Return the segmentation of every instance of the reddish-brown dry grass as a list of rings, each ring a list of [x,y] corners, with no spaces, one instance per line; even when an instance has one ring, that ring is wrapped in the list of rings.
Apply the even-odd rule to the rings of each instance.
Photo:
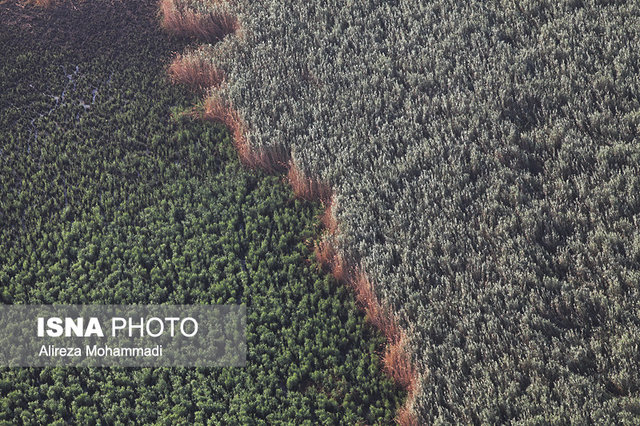
[[[396,416],[396,422],[401,426],[418,426],[419,424],[411,403],[410,405],[409,401],[404,405],[398,409]]]
[[[162,26],[171,33],[178,36],[191,37],[195,38],[208,42],[214,42],[220,40],[229,34],[235,33],[239,27],[239,23],[235,16],[222,12],[215,12],[201,13],[188,9],[184,3],[180,0],[160,0],[160,8],[162,16]]]
[[[331,197],[332,192],[328,185],[306,176],[297,166],[293,161],[291,161],[288,168],[287,179],[297,197],[310,201],[317,200],[327,203]]]
[[[219,87],[222,83],[224,79],[224,73],[219,69],[214,66],[211,62],[193,54],[188,54],[182,55],[178,54],[170,66],[168,72],[172,82],[177,83],[185,84],[195,89],[200,91],[208,89],[212,87]]]
[[[338,282],[346,283],[348,274],[347,267],[341,256],[338,256],[336,251],[331,242],[328,238],[319,240],[315,245],[314,251],[316,259],[326,272],[331,273]]]
[[[355,270],[349,282],[356,295],[356,299],[362,306],[370,323],[381,331],[386,338],[387,342],[382,359],[384,370],[398,385],[407,391],[407,399],[404,406],[397,411],[396,422],[401,425],[417,425],[417,420],[412,405],[416,394],[420,376],[411,361],[404,332],[399,326],[395,317],[387,306],[381,303],[376,295],[372,284],[365,274],[359,269]]]
[[[335,195],[332,193],[330,198],[325,204],[324,212],[321,217],[321,222],[325,230],[330,234],[334,234],[338,231],[338,226],[334,210],[333,210],[336,203]]]
[[[234,145],[242,162],[249,166],[253,166],[253,155],[247,142],[246,131],[246,126],[234,109],[230,107],[218,96],[213,95],[206,98],[203,105],[203,118],[209,120],[219,122],[225,125],[230,131]]]
[[[385,372],[412,396],[417,386],[418,375],[410,360],[406,344],[406,339],[402,330],[388,308],[381,303],[376,295],[372,284],[364,272],[359,268],[348,267],[332,244],[330,239],[326,237],[317,243],[315,247],[315,255],[320,264],[339,281],[345,282],[353,289],[357,303],[365,312],[367,320],[375,327],[379,329],[387,339],[387,345],[382,358]]]
[[[362,306],[367,316],[368,321],[382,332],[389,344],[395,344],[401,340],[401,333],[400,328],[395,320],[394,316],[390,313],[388,309],[381,304],[376,295],[372,284],[366,275],[357,267],[350,277],[348,283],[354,290],[357,302]]]
[[[276,147],[265,149],[254,149],[249,145],[247,137],[247,127],[235,109],[226,104],[220,97],[214,94],[205,99],[204,104],[203,118],[222,123],[230,130],[233,142],[240,159],[242,163],[251,168],[258,168],[270,173],[281,172],[286,170],[286,164],[290,161],[285,149]]]
[[[403,388],[407,390],[409,394],[413,393],[416,389],[417,383],[417,374],[411,363],[404,338],[402,338],[394,343],[389,343],[386,348],[383,358],[383,363],[385,371]]]
[[[332,194],[326,203],[322,221],[326,231],[325,237],[315,244],[315,257],[325,270],[333,275],[337,281],[346,283],[353,289],[357,303],[364,310],[367,320],[375,327],[381,331],[386,338],[387,344],[381,357],[384,370],[398,385],[407,391],[407,399],[404,405],[397,411],[396,422],[401,426],[414,426],[419,425],[413,408],[413,401],[415,397],[420,377],[410,358],[405,335],[388,307],[382,304],[376,294],[373,285],[361,268],[349,266],[333,245],[332,241],[338,227],[332,210],[336,199]],[[289,178],[290,182],[298,183],[299,188],[296,194],[307,195],[320,193],[312,189],[307,179],[295,174],[293,178]]]
[[[289,152],[283,147],[279,145],[274,146],[264,147],[258,149],[254,149],[253,151],[256,155],[256,166],[267,173],[284,173],[287,169],[287,164],[291,161]]]

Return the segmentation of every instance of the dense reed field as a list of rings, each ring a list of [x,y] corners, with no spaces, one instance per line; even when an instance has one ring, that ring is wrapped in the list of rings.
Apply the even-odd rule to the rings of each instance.
[[[173,52],[185,46],[163,34],[154,1],[88,1],[64,2],[43,10],[8,2],[0,4],[0,292],[1,303],[176,304],[243,303],[247,305],[247,368],[186,368],[28,368],[0,369],[0,424],[314,424],[390,424],[404,394],[382,372],[379,354],[385,339],[366,323],[351,294],[316,265],[311,242],[318,234],[319,205],[295,200],[292,191],[277,177],[248,170],[239,163],[227,131],[220,126],[195,121],[183,115],[198,98],[171,84],[167,71]]]
[[[237,0],[226,5],[237,19],[239,29],[215,45],[205,44],[182,53],[171,68],[174,80],[211,87],[202,106],[205,116],[228,124],[243,162],[251,166],[287,172],[298,194],[323,199],[328,210],[328,230],[316,253],[337,276],[352,284],[370,319],[382,327],[396,353],[408,352],[412,362],[401,363],[414,379],[404,385],[411,391],[401,422],[435,423],[638,424],[640,413],[640,305],[640,143],[640,4],[636,1],[572,0],[534,1],[365,0],[356,2],[318,1]],[[187,9],[193,2],[173,0]],[[384,359],[392,366],[403,357]]]

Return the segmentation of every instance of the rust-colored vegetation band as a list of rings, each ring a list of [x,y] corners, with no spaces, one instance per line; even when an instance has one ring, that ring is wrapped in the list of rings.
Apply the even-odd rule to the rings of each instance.
[[[306,176],[296,165],[293,161],[290,161],[288,168],[287,180],[292,187],[295,195],[300,198],[311,201],[318,200],[326,204],[332,196],[332,192],[328,185],[317,181]]]
[[[407,399],[404,405],[398,409],[396,420],[398,424],[407,426],[419,424],[413,409],[414,400],[418,390],[420,375],[411,361],[406,336],[389,307],[380,302],[370,281],[358,262],[348,262],[340,255],[333,242],[340,229],[335,217],[336,200],[332,189],[326,184],[308,176],[297,167],[290,153],[283,148],[258,148],[250,146],[247,135],[248,128],[237,111],[214,91],[204,98],[202,110],[194,114],[204,119],[224,124],[230,131],[235,148],[242,163],[249,168],[260,169],[269,173],[284,173],[296,196],[305,200],[322,202],[326,209],[321,218],[326,235],[315,244],[315,255],[322,267],[338,281],[347,285],[353,289],[357,303],[364,311],[369,322],[383,333],[387,341],[382,357],[383,370],[400,386],[407,391]],[[189,37],[196,37],[205,41],[221,40],[225,35],[239,31],[239,23],[234,17],[215,14],[198,14],[185,9],[184,0],[160,0],[164,28],[177,35]],[[186,84],[198,90],[220,87],[224,80],[224,75],[211,62],[194,55],[178,55],[169,68],[169,74],[173,82]]]
[[[369,322],[381,331],[386,338],[387,342],[382,359],[384,371],[399,385],[407,391],[407,399],[404,405],[398,411],[396,418],[399,425],[418,425],[417,419],[412,409],[414,399],[418,390],[420,376],[418,371],[412,363],[405,333],[400,327],[395,317],[388,307],[380,302],[374,291],[373,285],[362,268],[351,266],[335,248],[332,242],[338,229],[334,226],[335,231],[331,232],[329,228],[324,228],[330,233],[320,241],[316,243],[315,252],[317,259],[326,271],[332,274],[337,281],[344,283],[353,289],[358,304],[364,311]],[[324,216],[331,215],[331,203],[326,208]],[[328,223],[335,222],[335,218]]]
[[[224,73],[219,69],[215,67],[212,63],[201,56],[193,53],[187,53],[185,54],[178,54],[169,67],[168,72],[172,82],[177,83],[184,84],[200,91],[215,87],[219,87],[224,80]]]
[[[229,34],[235,33],[239,26],[237,19],[229,13],[222,11],[214,11],[200,12],[189,9],[187,0],[160,0],[160,8],[162,16],[162,27],[174,35],[186,37],[195,38],[205,42],[215,42],[220,40]],[[217,3],[212,1],[213,4]]]
[[[270,173],[282,173],[287,170],[287,166],[290,161],[290,154],[283,148],[275,148],[271,147],[256,149],[249,146],[247,136],[247,126],[240,117],[237,111],[229,106],[217,93],[214,93],[204,99],[202,113],[198,114],[203,119],[224,124],[228,128],[231,133],[233,142],[242,163],[248,167],[260,169]]]

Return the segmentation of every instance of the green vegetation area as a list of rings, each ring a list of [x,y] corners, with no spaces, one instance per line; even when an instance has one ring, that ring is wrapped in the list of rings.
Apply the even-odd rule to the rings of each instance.
[[[157,303],[186,304],[245,303],[248,310],[248,355],[246,368],[142,368],[5,368],[0,370],[0,424],[193,423],[235,424],[294,423],[389,424],[404,395],[381,372],[379,354],[384,339],[368,326],[348,290],[320,271],[309,247],[316,236],[319,206],[294,200],[290,189],[277,177],[251,172],[240,166],[226,130],[218,126],[193,121],[180,116],[196,99],[168,82],[165,73],[172,51],[185,47],[160,32],[155,2],[93,0],[40,10],[7,3],[0,6],[0,297],[3,304],[71,303],[102,304]]]
[[[422,423],[640,424],[640,409],[640,25],[640,3],[636,0],[550,0],[498,1],[402,0],[324,1],[241,0],[230,2],[243,28],[241,37],[229,37],[213,48],[205,46],[193,56],[207,55],[228,77],[219,93],[249,125],[248,140],[255,150],[289,153],[297,169],[334,187],[337,204],[335,212],[340,232],[336,240],[344,258],[361,261],[379,296],[393,307],[409,337],[413,360],[423,375],[414,408]]]

